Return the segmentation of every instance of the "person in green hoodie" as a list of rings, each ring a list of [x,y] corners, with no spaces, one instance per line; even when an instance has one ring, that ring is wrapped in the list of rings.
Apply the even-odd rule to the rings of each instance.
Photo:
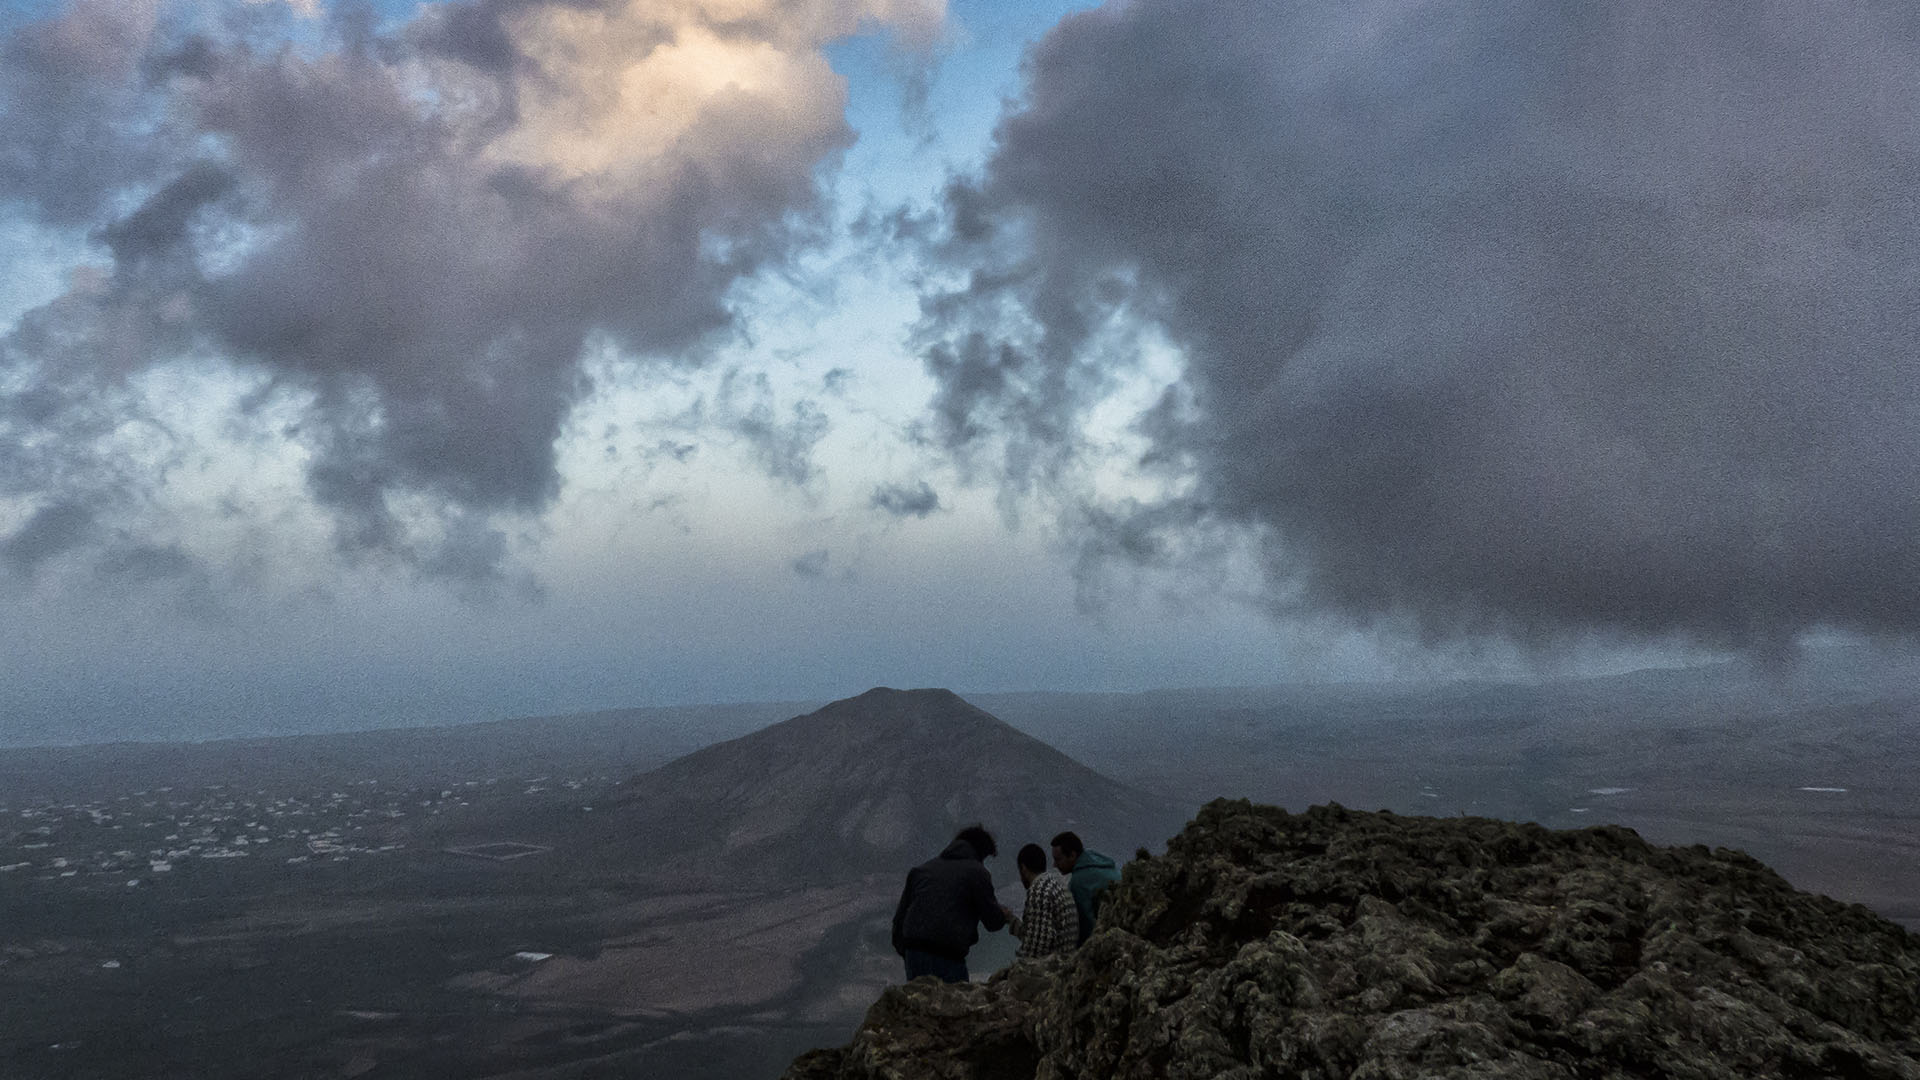
[[[1078,944],[1084,943],[1091,935],[1104,891],[1120,878],[1120,874],[1115,860],[1098,852],[1086,850],[1080,838],[1073,831],[1063,831],[1051,840],[1053,865],[1066,877],[1078,914]]]

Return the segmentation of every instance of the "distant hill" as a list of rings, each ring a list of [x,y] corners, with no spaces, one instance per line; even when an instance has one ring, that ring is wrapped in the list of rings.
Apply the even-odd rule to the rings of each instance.
[[[1197,807],[1141,792],[1104,776],[943,689],[901,690],[878,688],[736,739],[700,750],[633,779],[615,803],[592,815],[592,829],[608,845],[650,862],[704,862],[732,876],[759,873],[784,883],[900,867],[932,856],[960,825],[980,821],[1000,840],[1002,873],[1010,878],[1012,855],[1023,842],[1044,842],[1063,828],[1078,831],[1091,846],[1124,857],[1140,845],[1160,846]]]

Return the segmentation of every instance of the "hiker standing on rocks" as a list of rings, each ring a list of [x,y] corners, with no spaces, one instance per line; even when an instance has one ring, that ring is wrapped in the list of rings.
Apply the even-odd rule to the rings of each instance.
[[[1075,945],[1083,944],[1091,935],[1104,891],[1119,879],[1119,871],[1113,859],[1098,852],[1086,850],[1080,838],[1073,831],[1065,831],[1052,838],[1051,845],[1054,865],[1067,879],[1078,917],[1078,933]]]
[[[969,981],[965,961],[968,950],[978,939],[977,924],[995,932],[1007,923],[983,860],[998,853],[994,838],[979,824],[964,827],[940,855],[911,869],[892,920],[892,945],[904,960],[907,981],[929,974],[950,983]]]
[[[1022,916],[1015,918],[1007,911],[1009,931],[1021,941],[1015,958],[1040,957],[1071,948],[1076,940],[1078,922],[1074,902],[1070,895],[1066,877],[1047,865],[1047,853],[1036,844],[1027,844],[1016,854],[1016,866],[1026,893]]]

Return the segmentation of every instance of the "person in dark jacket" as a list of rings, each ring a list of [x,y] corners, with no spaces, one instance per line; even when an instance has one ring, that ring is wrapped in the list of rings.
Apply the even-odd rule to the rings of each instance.
[[[948,982],[965,982],[969,978],[965,962],[968,950],[978,941],[977,925],[994,932],[1006,924],[1005,909],[998,903],[991,878],[982,861],[998,853],[994,838],[978,824],[963,828],[939,856],[911,869],[892,920],[892,945],[903,958],[907,981],[929,974]]]
[[[1120,873],[1114,860],[1098,852],[1086,850],[1080,838],[1073,831],[1064,831],[1051,840],[1051,852],[1055,866],[1068,880],[1068,886],[1078,914],[1078,944],[1084,944],[1091,935],[1103,895],[1106,889],[1119,880]]]

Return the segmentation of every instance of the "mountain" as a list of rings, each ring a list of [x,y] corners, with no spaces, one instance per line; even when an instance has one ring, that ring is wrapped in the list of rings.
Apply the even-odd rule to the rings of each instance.
[[[1113,781],[943,689],[875,689],[733,740],[707,747],[633,779],[614,803],[593,814],[593,828],[609,843],[648,863],[692,861],[783,882],[829,879],[873,871],[895,871],[934,855],[960,826],[984,822],[1001,844],[1000,873],[1010,880],[1013,854],[1023,842],[1042,843],[1064,828],[1078,831],[1090,847],[1123,857],[1142,845],[1158,846],[1188,818],[1194,806],[1166,800]]]
[[[1578,1077],[1846,1077],[1893,1080],[1920,1078],[1920,939],[1864,908],[1797,891],[1762,864],[1732,849],[1656,848],[1619,826],[1560,831],[1481,818],[1431,819],[1317,806],[1300,815],[1240,801],[1208,805],[1162,855],[1129,863],[1090,941],[1072,954],[1016,964],[984,984],[915,983],[886,989],[849,1045],[799,1057],[786,1080],[1129,1078],[1225,1076],[1573,1080]]]

